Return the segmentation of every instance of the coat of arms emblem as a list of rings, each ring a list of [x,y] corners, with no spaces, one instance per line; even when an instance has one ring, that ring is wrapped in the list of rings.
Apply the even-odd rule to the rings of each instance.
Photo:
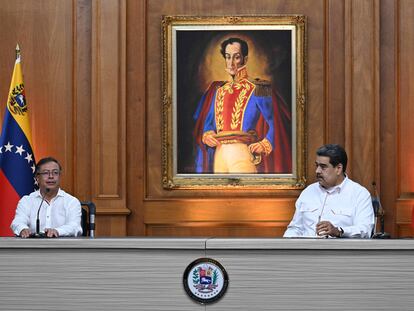
[[[183,281],[185,289],[190,297],[200,303],[209,303],[215,301],[224,295],[228,285],[228,274],[220,263],[210,258],[200,258],[191,263],[184,272]]]

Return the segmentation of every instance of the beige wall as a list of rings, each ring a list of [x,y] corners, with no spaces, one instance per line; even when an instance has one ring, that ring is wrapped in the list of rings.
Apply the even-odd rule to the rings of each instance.
[[[413,127],[412,123],[414,94],[410,89],[414,72],[410,57],[414,52],[412,20],[414,16],[414,3],[408,0],[394,1],[352,0],[286,0],[228,1],[176,0],[172,1],[154,0],[142,1],[34,0],[0,1],[0,98],[6,99],[10,81],[16,42],[21,45],[27,98],[29,105],[36,159],[50,154],[62,160],[65,169],[64,187],[82,199],[92,199],[97,205],[97,235],[121,236],[128,235],[199,236],[280,236],[291,217],[299,191],[276,190],[191,190],[167,191],[162,188],[161,153],[162,106],[161,95],[161,15],[303,14],[307,16],[307,105],[306,109],[307,145],[306,171],[308,182],[314,181],[313,156],[315,149],[323,143],[336,142],[345,145],[350,157],[349,176],[371,189],[372,180],[377,182],[386,212],[386,230],[397,236],[412,235],[409,225],[414,188],[414,173],[410,161],[414,156]]]

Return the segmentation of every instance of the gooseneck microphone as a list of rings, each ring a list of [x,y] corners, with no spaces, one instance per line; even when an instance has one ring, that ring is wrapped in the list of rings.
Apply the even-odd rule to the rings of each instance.
[[[45,195],[42,196],[42,199],[37,212],[36,225],[36,230],[35,237],[41,237],[45,234],[41,235],[40,232],[40,219],[39,214],[40,216],[40,210],[45,199],[46,194],[49,193],[50,189],[49,188],[45,188]]]

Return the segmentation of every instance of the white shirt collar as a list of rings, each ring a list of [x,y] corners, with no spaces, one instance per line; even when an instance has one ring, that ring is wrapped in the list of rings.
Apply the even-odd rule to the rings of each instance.
[[[59,188],[56,197],[60,196],[64,196],[63,195],[61,188]],[[35,191],[37,197],[43,198],[42,197],[42,196],[40,192],[40,189]]]
[[[331,187],[327,189],[323,187],[319,184],[319,188],[324,192],[326,192],[330,194],[333,194],[335,192],[340,193],[346,184],[348,180],[348,177],[345,173],[345,177],[344,180],[341,182],[342,183],[333,187]]]

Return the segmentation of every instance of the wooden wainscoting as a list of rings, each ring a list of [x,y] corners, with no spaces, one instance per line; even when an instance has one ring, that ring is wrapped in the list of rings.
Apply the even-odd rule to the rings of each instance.
[[[51,155],[61,160],[64,169],[63,188],[81,199],[94,201],[97,207],[97,235],[107,236],[138,235],[158,235],[281,236],[294,211],[294,203],[301,191],[243,190],[165,190],[162,186],[162,88],[161,20],[163,15],[215,16],[229,15],[302,14],[307,16],[306,73],[307,84],[306,119],[306,175],[308,184],[314,181],[314,151],[324,143],[339,143],[345,146],[349,154],[348,175],[371,190],[371,183],[375,180],[386,212],[386,230],[396,237],[409,235],[414,188],[414,142],[413,103],[414,68],[411,63],[414,52],[414,2],[410,0],[316,0],[302,1],[280,0],[237,1],[171,0],[113,0],[42,0],[0,0],[0,27],[3,31],[0,52],[0,98],[6,99],[10,81],[16,43],[21,47],[27,99],[29,105],[34,146],[36,159]]]

